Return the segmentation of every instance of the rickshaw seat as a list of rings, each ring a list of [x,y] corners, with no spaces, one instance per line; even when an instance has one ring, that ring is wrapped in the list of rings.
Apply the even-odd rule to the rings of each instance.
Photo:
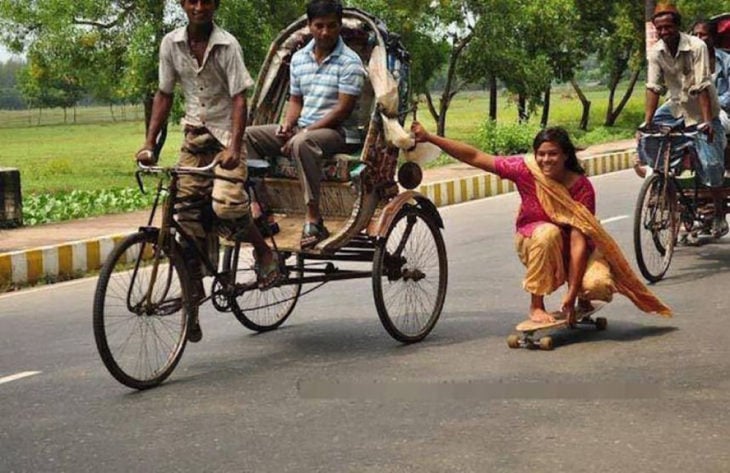
[[[249,159],[247,165],[250,177],[271,177],[291,179],[299,179],[299,174],[298,167],[292,158],[281,156],[277,156],[269,160]],[[324,161],[322,169],[322,181],[327,182],[349,182],[351,179],[351,173],[356,172],[362,164],[360,150],[358,150],[352,154],[342,153],[338,153]]]

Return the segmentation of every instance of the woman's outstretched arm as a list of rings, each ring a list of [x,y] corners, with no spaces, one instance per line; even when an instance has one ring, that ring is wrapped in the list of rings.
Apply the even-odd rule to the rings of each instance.
[[[488,172],[495,172],[495,161],[494,156],[485,153],[467,144],[458,141],[445,138],[430,133],[418,122],[416,121],[410,126],[416,142],[429,142],[437,146],[449,155],[467,164],[484,170]]]

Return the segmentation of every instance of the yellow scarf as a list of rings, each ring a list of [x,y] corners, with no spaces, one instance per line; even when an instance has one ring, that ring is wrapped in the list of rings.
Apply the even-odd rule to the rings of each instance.
[[[576,228],[591,239],[598,250],[602,252],[611,269],[612,274],[617,290],[631,300],[642,312],[657,313],[665,317],[671,317],[672,313],[670,308],[663,303],[651,292],[635,274],[617,244],[591,212],[584,206],[574,200],[563,185],[543,174],[533,156],[527,156],[525,161],[536,182],[536,188],[538,199],[546,213],[554,222]]]

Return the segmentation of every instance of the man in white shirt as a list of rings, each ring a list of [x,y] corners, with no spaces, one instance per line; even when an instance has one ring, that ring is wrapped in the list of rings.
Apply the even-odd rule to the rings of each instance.
[[[658,4],[652,19],[660,40],[649,50],[645,114],[646,125],[665,123],[682,117],[687,125],[697,125],[705,134],[695,140],[700,166],[698,177],[705,186],[709,187],[714,201],[715,214],[712,227],[713,236],[718,237],[728,233],[728,225],[725,219],[723,186],[724,182],[724,150],[726,143],[726,136],[719,117],[720,107],[717,92],[713,83],[709,65],[709,55],[705,43],[700,39],[680,32],[681,17],[675,6],[668,4]],[[669,96],[665,105],[658,110],[659,97],[666,92]]]
[[[279,280],[278,256],[272,252],[251,219],[249,200],[244,185],[247,175],[246,159],[242,146],[247,114],[245,91],[254,84],[244,64],[240,44],[232,35],[216,25],[213,20],[221,0],[179,0],[188,18],[188,24],[167,34],[160,44],[159,87],[154,99],[151,118],[143,147],[136,155],[137,161],[146,165],[153,164],[155,158],[152,153],[157,137],[170,115],[175,84],[180,84],[184,95],[185,113],[182,122],[184,129],[184,140],[178,164],[187,167],[205,167],[217,159],[220,164],[215,170],[216,175],[236,179],[237,182],[190,175],[180,175],[178,197],[178,220],[188,233],[195,237],[198,248],[214,257],[218,255],[218,234],[211,232],[212,210],[219,219],[218,228],[225,237],[251,241],[257,261],[259,288],[267,289]],[[197,302],[205,296],[202,280],[204,268],[199,264],[195,250],[186,246],[183,240],[183,249],[193,281],[194,292],[193,299]],[[188,339],[194,343],[202,338],[195,305],[193,321],[188,331]]]

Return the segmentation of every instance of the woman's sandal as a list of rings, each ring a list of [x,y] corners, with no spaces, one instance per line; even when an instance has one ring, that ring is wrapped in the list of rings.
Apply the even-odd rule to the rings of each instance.
[[[310,248],[315,246],[320,242],[329,237],[329,232],[325,226],[321,218],[318,222],[314,223],[308,222],[304,224],[302,231],[300,243],[301,248],[304,249]]]
[[[280,280],[282,276],[280,269],[279,253],[273,252],[271,261],[267,264],[262,265],[257,260],[255,264],[255,270],[257,277],[258,288],[262,291],[266,290],[276,285]]]

